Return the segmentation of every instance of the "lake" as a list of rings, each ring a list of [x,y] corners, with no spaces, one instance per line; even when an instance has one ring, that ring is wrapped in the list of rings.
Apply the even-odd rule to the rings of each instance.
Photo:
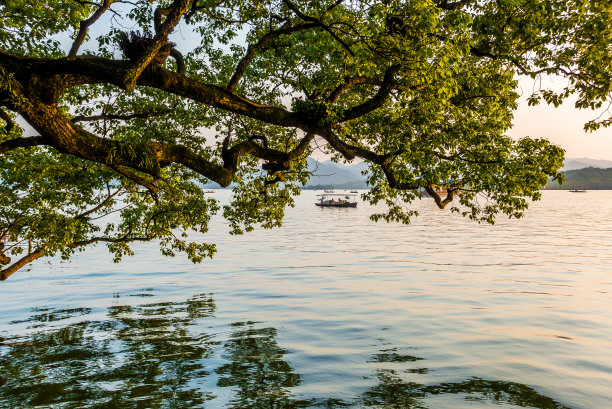
[[[94,247],[65,263],[58,259],[42,259],[0,284],[0,408],[94,408],[461,408],[465,407],[536,408],[605,408],[612,400],[612,190],[577,193],[546,191],[521,220],[499,219],[495,225],[480,225],[436,208],[429,199],[413,203],[422,214],[409,225],[370,222],[371,207],[361,202],[356,209],[316,208],[314,191],[304,191],[287,214],[283,228],[230,236],[222,218],[215,218],[205,239],[218,245],[216,257],[194,266],[185,258],[166,259],[154,244],[136,246],[136,255],[114,265],[104,246]],[[230,193],[218,190],[214,195],[224,202]]]

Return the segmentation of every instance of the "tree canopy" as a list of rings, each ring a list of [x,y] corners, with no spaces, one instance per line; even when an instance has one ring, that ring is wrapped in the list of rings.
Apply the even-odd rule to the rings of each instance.
[[[536,80],[543,75],[563,77],[563,86],[553,90],[535,86],[528,102],[558,104],[571,95],[577,108],[606,109],[612,87],[612,7],[609,2],[590,0],[183,0],[168,1],[140,0],[5,0],[0,6],[0,278],[4,279],[34,259],[60,253],[64,258],[92,243],[106,242],[116,261],[130,252],[131,242],[156,240],[166,256],[183,251],[195,263],[215,253],[214,244],[198,242],[192,232],[206,232],[210,217],[221,209],[218,203],[204,194],[203,185],[211,180],[224,187],[235,184],[231,202],[222,209],[233,233],[280,226],[284,212],[309,176],[305,158],[318,148],[339,161],[366,160],[370,189],[364,199],[385,209],[371,218],[407,222],[415,214],[408,205],[425,189],[440,208],[447,207],[477,221],[493,222],[497,214],[519,217],[549,179],[562,180],[563,150],[544,139],[526,137],[517,141],[507,136],[519,96],[517,81],[522,75]],[[588,130],[610,125],[610,117],[602,116],[584,125]],[[434,187],[445,183],[448,193],[440,197]]]

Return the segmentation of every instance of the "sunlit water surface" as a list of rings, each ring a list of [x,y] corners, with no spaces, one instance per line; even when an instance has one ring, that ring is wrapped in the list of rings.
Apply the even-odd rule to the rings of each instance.
[[[288,212],[282,229],[256,231],[241,237],[230,236],[222,219],[216,218],[206,239],[219,245],[214,259],[195,266],[183,258],[165,259],[154,245],[136,247],[136,256],[114,265],[104,247],[91,248],[68,262],[44,259],[0,284],[0,408],[36,407],[73,408],[284,408],[307,407],[334,408],[460,408],[465,407],[612,408],[612,191],[577,193],[547,191],[522,220],[499,220],[495,226],[476,224],[437,209],[427,200],[413,204],[422,213],[410,226],[370,222],[369,215],[374,211],[362,202],[357,209],[315,208],[313,192],[305,191]],[[226,190],[215,193],[223,202],[230,195]]]

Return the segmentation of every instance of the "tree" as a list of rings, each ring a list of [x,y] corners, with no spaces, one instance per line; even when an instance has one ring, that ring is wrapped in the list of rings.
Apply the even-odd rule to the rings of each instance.
[[[308,177],[306,158],[316,146],[339,160],[363,159],[369,164],[367,201],[386,203],[386,210],[372,218],[407,222],[415,213],[405,206],[426,190],[440,208],[447,207],[475,220],[492,222],[497,214],[519,217],[549,179],[561,180],[562,150],[541,138],[514,140],[505,135],[517,103],[517,78],[553,75],[567,79],[561,90],[536,89],[529,99],[533,105],[542,100],[556,105],[573,94],[578,108],[601,108],[608,100],[611,88],[612,7],[606,2],[584,0],[410,1],[179,0],[169,1],[78,0],[6,1],[0,6],[0,175],[0,250],[3,279],[36,258],[60,253],[65,257],[93,242],[106,242],[117,260],[130,252],[130,242],[157,240],[167,256],[183,250],[195,263],[214,253],[214,245],[194,241],[187,231],[205,232],[211,215],[219,210],[218,204],[204,195],[201,184],[211,180],[224,187],[235,181],[233,200],[222,210],[234,233],[280,225],[285,210]],[[588,130],[611,124],[607,117],[587,123]],[[433,186],[447,184],[448,194],[440,197]],[[62,39],[70,37],[70,50],[62,48]]]

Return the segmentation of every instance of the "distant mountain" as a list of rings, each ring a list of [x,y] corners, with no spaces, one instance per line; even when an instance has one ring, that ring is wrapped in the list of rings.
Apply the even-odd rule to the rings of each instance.
[[[556,182],[549,182],[545,189],[562,190],[580,189],[595,190],[612,190],[612,167],[605,169],[591,167],[582,169],[570,170],[565,172],[566,181],[561,186]]]
[[[361,174],[369,166],[364,162],[350,165],[346,165],[329,161],[318,161],[312,158],[308,158],[308,170],[313,173],[308,182],[306,189],[327,189],[331,188],[342,189],[364,189],[368,187],[365,176]],[[546,189],[612,189],[612,161],[586,158],[567,158],[562,169],[565,173],[567,182],[561,185],[549,183]],[[207,188],[220,188],[216,183],[211,182],[203,186]]]
[[[330,161],[317,161],[312,158],[308,158],[308,170],[314,173],[308,181],[308,187],[312,187],[328,188],[332,187],[339,188],[363,188],[367,187],[365,180],[366,178],[360,173],[367,168],[367,164],[362,162],[348,166]]]
[[[366,178],[360,173],[368,167],[365,162],[349,165],[345,165],[329,161],[318,161],[310,157],[307,158],[308,166],[308,170],[313,173],[308,182],[306,188],[311,189],[325,189],[329,188],[346,189],[362,189],[367,188]],[[202,186],[207,189],[217,189],[221,187],[215,182],[210,182]],[[230,187],[234,187],[233,183]]]
[[[564,166],[561,170],[566,171],[588,168],[588,167],[601,168],[612,168],[612,161],[606,160],[602,160],[586,158],[566,158]]]
[[[566,160],[562,169],[561,170],[566,172],[568,171],[587,168],[592,166],[588,164],[574,159],[569,159],[567,160]]]

